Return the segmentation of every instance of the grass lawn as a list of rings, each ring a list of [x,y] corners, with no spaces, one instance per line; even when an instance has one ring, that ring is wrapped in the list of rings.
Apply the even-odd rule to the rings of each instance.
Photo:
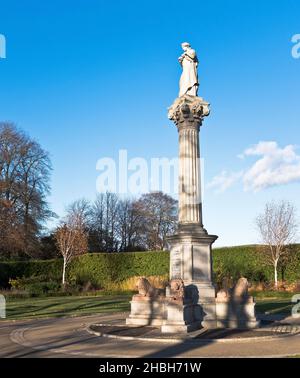
[[[7,298],[7,303],[6,320],[28,319],[37,318],[71,316],[90,315],[100,313],[130,311],[130,306],[129,302],[133,293],[115,294],[110,295],[104,294],[96,296],[68,296],[48,297],[26,298],[19,299]],[[293,294],[289,293],[263,292],[258,293],[252,293],[256,301],[256,308],[257,312],[262,313],[277,314],[275,313],[291,314],[292,305],[291,300]]]
[[[256,310],[260,313],[277,314],[281,313],[286,315],[291,313],[292,307],[296,304],[291,302],[291,300],[295,293],[279,292],[269,291],[271,292],[267,292],[251,293],[255,297],[256,305]]]
[[[291,301],[283,299],[272,299],[274,300],[267,298],[269,299],[256,299],[256,311],[260,313],[275,314],[291,314],[292,307],[295,305],[291,303]]]
[[[98,313],[115,312],[127,311],[130,308],[129,301],[132,295],[125,294],[123,295],[87,296],[49,297],[34,298],[12,299],[7,299],[6,314],[6,320],[29,319],[33,318],[56,317],[69,316],[90,315]]]

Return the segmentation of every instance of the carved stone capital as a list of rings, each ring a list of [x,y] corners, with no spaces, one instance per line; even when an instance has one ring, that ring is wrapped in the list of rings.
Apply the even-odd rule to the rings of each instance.
[[[204,117],[208,116],[210,112],[209,103],[205,101],[201,97],[185,95],[176,99],[172,105],[168,110],[168,118],[173,121],[177,125],[178,129],[185,128],[199,128],[202,124]]]

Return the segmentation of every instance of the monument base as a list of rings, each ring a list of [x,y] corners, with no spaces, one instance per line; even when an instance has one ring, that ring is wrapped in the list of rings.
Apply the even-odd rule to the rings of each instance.
[[[164,297],[153,298],[151,297],[134,295],[132,301],[130,302],[131,306],[131,311],[129,316],[126,320],[126,325],[153,326],[161,326],[166,318],[166,305]]]
[[[221,289],[215,297],[215,289],[211,282],[205,282],[191,281],[187,286],[182,279],[171,279],[165,291],[153,288],[145,277],[141,277],[138,282],[139,294],[134,295],[131,302],[131,312],[129,316],[126,320],[126,325],[147,326],[154,326],[161,327],[161,333],[186,333],[198,330],[202,328],[209,329],[225,328],[242,329],[249,329],[258,327],[259,323],[256,318],[255,311],[255,303],[252,296],[248,296],[248,282],[246,278],[240,278],[235,286],[231,289]]]
[[[161,326],[161,333],[185,333],[196,330],[201,328],[202,312],[201,306],[197,302],[199,297],[195,295],[196,291],[194,286],[185,287],[183,281],[179,279],[171,280],[165,291],[153,288],[145,277],[140,277],[137,286],[139,294],[134,295],[131,302],[131,311],[129,316],[126,320],[126,325],[149,326]]]
[[[227,301],[219,301],[217,297],[216,304],[217,326],[219,328],[247,329],[255,328],[259,327],[260,323],[257,319],[255,313],[255,303],[253,297],[249,297],[244,300],[236,300],[233,298]]]
[[[192,303],[192,301],[187,301],[184,299],[171,300],[173,299],[169,298],[166,301],[166,307],[167,311],[166,315],[166,319],[163,323],[161,329],[161,333],[187,333],[201,328],[201,324],[202,314],[201,307],[197,304]]]
[[[199,225],[187,224],[180,224],[178,233],[168,238],[170,245],[170,275],[171,279],[182,278],[187,292],[187,298],[191,299],[193,303],[198,305],[201,309],[201,316],[200,320],[202,327],[209,328],[217,328],[216,307],[215,301],[216,293],[212,280],[211,259],[211,245],[218,237],[214,235],[208,235],[206,230]]]
[[[131,302],[131,311],[129,316],[126,320],[126,325],[147,326],[160,326],[162,333],[187,333],[201,328],[201,307],[190,302],[187,303],[182,300],[172,300],[166,297],[161,297],[158,299],[145,296],[143,297],[134,296]]]
[[[129,316],[126,320],[126,325],[147,326],[156,326],[161,327],[162,333],[188,333],[202,328],[209,329],[225,328],[238,329],[250,329],[259,327],[260,323],[257,319],[255,313],[255,302],[248,301],[245,303],[219,302],[213,299],[209,302],[198,304],[171,301],[167,298],[156,300],[146,297],[142,300],[131,300],[131,312]]]

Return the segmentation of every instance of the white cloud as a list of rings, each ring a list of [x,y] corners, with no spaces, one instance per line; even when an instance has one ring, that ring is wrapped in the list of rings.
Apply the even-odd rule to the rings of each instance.
[[[223,192],[241,179],[242,180],[245,191],[252,191],[256,192],[271,187],[290,183],[300,181],[300,155],[297,155],[296,150],[296,146],[292,145],[288,145],[281,149],[275,141],[262,141],[251,147],[246,149],[243,153],[238,155],[238,158],[243,159],[245,162],[247,157],[255,156],[257,159],[255,163],[249,168],[243,171],[237,172],[228,172],[224,170],[218,175],[213,178],[211,182],[206,186],[209,188],[214,188],[216,192]]]
[[[289,145],[281,149],[276,142],[270,141],[272,142],[260,142],[256,145],[243,151],[245,156],[260,156],[260,158],[253,164],[251,168],[246,171],[243,177],[244,188],[247,192],[250,190],[256,192],[263,189],[274,186],[286,184],[293,182],[300,181],[300,156],[295,153],[296,147],[297,146]]]
[[[230,187],[242,177],[243,172],[228,172],[224,169],[220,174],[214,177],[211,182],[208,183],[207,188],[211,189],[215,189],[215,192],[218,193],[224,192],[226,190]]]

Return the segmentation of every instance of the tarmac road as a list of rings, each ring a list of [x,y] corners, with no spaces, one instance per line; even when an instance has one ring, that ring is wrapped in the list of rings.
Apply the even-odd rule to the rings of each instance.
[[[153,341],[128,340],[104,338],[89,333],[86,328],[89,324],[98,323],[104,323],[126,318],[125,313],[98,315],[78,317],[44,319],[25,321],[0,321],[0,357],[4,358],[21,357],[99,357],[106,358],[126,357],[130,358],[145,357],[280,357],[300,354],[300,334],[268,340],[236,341],[217,342],[211,341],[203,341],[196,342],[184,341],[176,343]]]

